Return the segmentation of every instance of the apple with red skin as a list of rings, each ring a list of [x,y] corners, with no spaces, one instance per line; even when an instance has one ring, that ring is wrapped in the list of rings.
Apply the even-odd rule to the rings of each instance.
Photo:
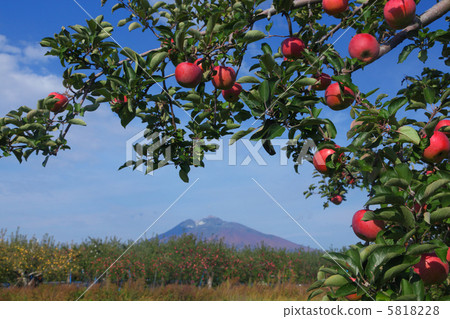
[[[239,100],[239,94],[241,93],[242,89],[242,88],[241,84],[237,83],[235,83],[231,89],[226,90],[222,90],[222,95],[223,97],[226,101],[235,103],[236,102]]]
[[[202,60],[204,60],[204,58],[198,58],[198,59],[194,61],[195,66],[196,65],[200,68],[202,72],[206,72],[205,71],[202,66]]]
[[[439,129],[443,127],[450,126],[450,120],[442,120],[440,121],[439,121],[435,128],[435,131],[439,131]],[[448,136],[446,137],[450,137],[450,132],[442,132]]]
[[[413,266],[413,270],[420,276],[425,285],[429,285],[436,284],[440,283],[446,280],[449,272],[449,267],[448,262],[444,262],[434,253],[426,253],[421,255],[421,259],[419,263],[418,263]]]
[[[361,300],[362,296],[360,296],[355,293],[353,294],[352,294],[345,296],[346,299],[350,301],[357,301]]]
[[[450,262],[450,248],[448,248],[446,259],[447,259],[447,262]]]
[[[414,205],[414,210],[415,214],[419,213],[420,212],[424,213],[425,212],[427,208],[427,204],[421,205],[419,203],[415,202]]]
[[[348,0],[323,0],[322,3],[323,10],[328,14],[334,16],[335,16],[347,10],[348,8]]]
[[[374,61],[379,55],[380,46],[376,38],[370,34],[366,33],[361,33],[355,35],[351,40],[348,47],[349,53],[352,58],[356,58],[360,61],[367,63]]]
[[[281,45],[281,51],[284,56],[288,59],[297,59],[301,57],[302,57],[302,53],[305,49],[305,45],[301,39],[295,37],[291,37],[284,40]]]
[[[178,64],[175,70],[175,78],[178,84],[186,88],[195,88],[202,80],[202,72],[201,68],[197,65],[193,63],[187,62],[183,62]]]
[[[345,296],[346,299],[350,301],[357,301],[361,299],[363,297],[356,294],[358,293],[353,293],[355,294],[350,294]],[[356,281],[356,279],[352,277],[349,278],[354,282]]]
[[[450,142],[448,138],[444,133],[439,131],[435,131],[430,139],[430,145],[424,150],[423,155],[423,159],[428,162],[433,163],[439,163],[449,155],[450,151]]]
[[[214,87],[218,89],[227,90],[232,88],[235,82],[236,78],[236,74],[233,68],[224,66],[215,66],[213,69],[212,83]]]
[[[328,74],[324,73],[322,73],[315,76],[314,77],[318,80],[317,84],[313,85],[312,88],[317,91],[321,91],[327,89],[328,87],[331,83],[331,78]]]
[[[325,92],[325,101],[328,106],[333,110],[342,110],[347,108],[353,103],[355,94],[350,88],[344,87],[343,93],[348,96],[343,97],[341,93],[340,87],[338,82],[336,82],[330,85],[329,85]]]
[[[124,95],[123,100],[120,98],[114,98],[111,102],[111,109],[116,113],[118,113],[120,110],[122,105],[128,102],[127,96],[125,96]]]
[[[53,96],[53,99],[57,99],[58,100],[54,105],[51,110],[51,111],[55,113],[59,113],[64,111],[66,107],[68,102],[68,98],[65,96],[61,94],[56,92],[53,92],[49,94],[49,96]]]
[[[336,195],[334,196],[329,200],[334,204],[337,205],[340,205],[342,203],[343,199],[341,195]]]
[[[358,210],[354,215],[352,221],[352,227],[355,234],[360,238],[367,241],[373,241],[376,239],[377,235],[380,231],[384,229],[385,225],[384,221],[379,220],[361,221],[367,211],[368,210]]]
[[[119,98],[114,98],[112,102],[112,104],[123,104],[128,102],[127,96],[125,96],[124,95],[123,100]]]
[[[384,17],[386,22],[391,28],[396,29],[402,29],[413,23],[416,13],[416,4],[414,0],[389,0],[384,7]]]
[[[315,153],[313,159],[313,164],[317,171],[318,171],[323,174],[325,174],[329,172],[329,170],[327,166],[326,167],[326,162],[328,157],[335,153],[335,150],[326,148],[324,148]],[[336,148],[339,148],[341,146],[335,145]]]

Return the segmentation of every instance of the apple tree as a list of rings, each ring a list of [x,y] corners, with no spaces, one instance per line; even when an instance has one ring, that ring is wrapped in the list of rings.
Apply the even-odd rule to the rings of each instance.
[[[448,254],[450,222],[450,197],[449,184],[450,122],[446,120],[450,104],[449,73],[426,66],[429,48],[439,46],[444,64],[450,66],[450,30],[430,29],[435,20],[449,22],[450,0],[433,1],[407,0],[372,1],[320,0],[275,0],[271,7],[262,0],[176,0],[172,3],[143,0],[101,0],[101,6],[110,6],[118,19],[112,24],[100,16],[81,25],[68,26],[52,36],[42,39],[41,45],[48,49],[47,55],[56,56],[65,69],[62,76],[67,102],[54,92],[38,101],[37,107],[22,106],[0,118],[0,158],[13,155],[21,162],[34,153],[44,155],[44,167],[50,157],[70,148],[68,132],[73,125],[87,125],[82,118],[108,103],[124,128],[133,120],[140,121],[152,143],[136,149],[142,159],[125,163],[122,168],[144,166],[147,173],[166,165],[176,166],[182,180],[188,183],[191,166],[204,166],[204,154],[218,147],[205,142],[230,136],[233,142],[246,136],[255,141],[260,141],[269,155],[276,153],[271,140],[283,135],[290,139],[286,149],[297,174],[303,148],[310,139],[319,147],[313,161],[319,181],[304,192],[307,197],[318,194],[338,205],[345,198],[349,189],[358,188],[365,190],[369,198],[360,219],[354,217],[353,226],[363,241],[352,246],[344,253],[329,252],[323,256],[335,266],[320,269],[317,280],[310,288],[312,298],[321,294],[325,300],[349,299],[378,300],[432,300],[448,298]],[[366,65],[379,62],[382,57],[404,63],[417,58],[425,64],[422,71],[405,77],[396,96],[391,99],[387,94],[361,91],[352,79],[354,72],[363,72]],[[113,38],[115,28],[127,28],[131,32],[144,32],[161,44],[141,53],[120,45]],[[324,107],[346,114],[355,120],[347,133],[348,144],[339,146],[333,143],[338,131],[332,120],[320,115]],[[338,52],[331,41],[338,32],[349,28],[358,34],[350,43],[350,57]],[[275,34],[273,21],[276,16],[282,17],[284,34]],[[249,67],[250,75],[239,76],[244,61]],[[249,57],[249,44],[258,48],[258,54]],[[400,56],[394,56],[390,50],[402,45]],[[272,45],[274,36],[284,40],[279,47]],[[419,15],[415,4],[428,9]],[[325,19],[332,14],[336,19]]]

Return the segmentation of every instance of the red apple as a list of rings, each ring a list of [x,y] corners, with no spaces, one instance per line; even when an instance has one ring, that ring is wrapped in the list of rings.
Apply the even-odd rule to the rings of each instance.
[[[318,80],[317,84],[313,85],[312,88],[317,91],[325,90],[331,83],[331,78],[328,74],[324,73],[322,73],[315,76],[314,77]]]
[[[350,294],[344,297],[348,300],[351,301],[357,301],[361,299],[363,297],[361,296],[360,296],[355,293],[354,294]],[[350,278],[354,283],[356,280],[356,279],[351,277]]]
[[[440,258],[434,253],[426,253],[421,255],[421,259],[420,262],[413,266],[413,270],[420,276],[425,285],[430,285],[440,283],[446,280],[449,272],[449,267],[447,262],[442,262]]]
[[[114,98],[111,103],[114,104],[120,104],[127,103],[128,101],[127,96],[125,96],[124,95],[123,100],[119,98],[118,100],[118,98]]]
[[[349,53],[352,58],[356,58],[363,62],[371,62],[377,58],[379,54],[380,49],[380,45],[375,37],[367,33],[361,33],[355,35],[351,40],[348,47]]]
[[[343,199],[341,195],[336,195],[334,196],[329,200],[336,205],[340,205]]]
[[[435,128],[435,131],[437,131],[441,128],[443,127],[450,126],[450,120],[442,120],[440,121],[439,121]],[[450,132],[442,132],[445,134],[449,137],[450,137]]]
[[[450,248],[448,248],[447,255],[446,260],[447,258],[447,262],[450,262]]]
[[[313,158],[313,164],[317,171],[318,171],[323,174],[328,173],[328,169],[326,165],[326,160],[327,162],[328,157],[335,153],[335,150],[326,148],[324,148],[315,153],[314,157]],[[339,148],[338,144],[334,147]]]
[[[216,88],[224,90],[230,89],[232,88],[234,84],[236,79],[236,75],[235,71],[231,67],[219,66],[215,66],[212,71],[216,74],[212,76],[212,83]]]
[[[384,11],[384,16],[385,20],[390,27],[394,29],[402,29],[413,23],[415,17],[416,9],[416,5],[414,0],[390,0],[385,4]]]
[[[346,11],[348,8],[348,0],[323,0],[322,3],[323,10],[328,14],[333,16],[337,15],[342,12]]]
[[[281,45],[281,50],[283,55],[288,59],[297,59],[301,57],[303,52],[305,48],[305,44],[298,38],[292,37],[284,40]]]
[[[56,92],[53,92],[49,94],[49,96],[53,96],[53,98],[58,100],[54,105],[51,111],[55,113],[59,113],[64,111],[66,107],[68,102],[68,98],[66,96]]]
[[[235,83],[231,89],[226,90],[222,90],[222,95],[226,101],[235,103],[236,102],[239,100],[239,94],[240,94],[242,90],[242,86],[238,83]]]
[[[326,89],[325,94],[325,101],[328,106],[333,110],[342,110],[348,107],[353,103],[354,99],[354,93],[349,87],[344,87],[344,95],[351,95],[344,98],[342,97],[339,85],[337,82],[332,84]]]
[[[201,68],[197,65],[189,62],[183,62],[178,64],[175,70],[175,77],[178,84],[186,88],[194,88],[201,82],[202,78],[202,72]]]
[[[202,60],[204,60],[204,58],[198,58],[198,59],[194,61],[194,64],[198,66],[201,70],[203,72],[205,71],[202,66]]]
[[[427,204],[421,205],[419,203],[415,202],[414,205],[414,210],[415,214],[419,213],[420,212],[424,213],[425,212],[427,208]]]
[[[352,294],[345,296],[346,299],[350,301],[359,301],[362,297],[363,296],[359,296],[355,293],[353,294]]]
[[[450,152],[450,141],[444,133],[436,130],[430,139],[430,145],[424,150],[423,157],[425,161],[433,163],[438,163],[448,156]]]
[[[354,215],[352,221],[352,227],[355,234],[360,238],[367,241],[374,241],[377,235],[385,226],[384,221],[379,220],[361,221],[367,211],[368,210],[358,210]]]

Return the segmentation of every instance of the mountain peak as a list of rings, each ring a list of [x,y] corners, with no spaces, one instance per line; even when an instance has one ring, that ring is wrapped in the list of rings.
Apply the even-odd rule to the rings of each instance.
[[[309,250],[311,248],[303,246],[273,235],[265,234],[253,229],[238,223],[225,221],[217,217],[211,216],[195,221],[191,219],[187,219],[168,231],[158,236],[159,240],[166,241],[172,237],[177,237],[186,234],[192,234],[199,238],[207,240],[217,240],[222,239],[224,243],[230,246],[234,246],[239,249],[247,246],[253,248],[262,244],[270,247],[291,250],[296,250],[300,249]]]

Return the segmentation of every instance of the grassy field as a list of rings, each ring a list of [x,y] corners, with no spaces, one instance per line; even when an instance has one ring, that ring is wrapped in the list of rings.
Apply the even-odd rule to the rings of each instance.
[[[88,301],[223,301],[301,301],[306,300],[308,293],[306,292],[307,286],[300,286],[296,284],[285,283],[273,286],[259,285],[252,285],[234,284],[230,282],[226,282],[216,287],[209,289],[205,287],[200,288],[192,285],[183,285],[173,284],[157,287],[146,287],[144,283],[138,281],[127,283],[120,288],[113,284],[109,284],[95,285],[85,294],[81,300]],[[85,291],[86,287],[74,285],[41,285],[35,288],[28,287],[24,288],[0,288],[0,301],[67,301],[76,300]]]

